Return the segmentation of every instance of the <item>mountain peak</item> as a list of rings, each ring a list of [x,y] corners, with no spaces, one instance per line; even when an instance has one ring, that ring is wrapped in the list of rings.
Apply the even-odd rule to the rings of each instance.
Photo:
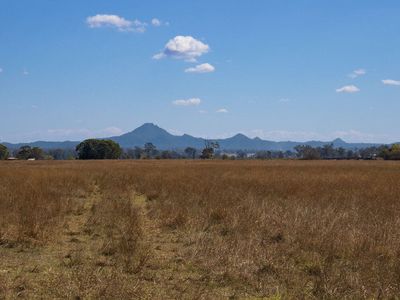
[[[144,124],[130,132],[122,135],[118,137],[114,137],[118,140],[123,141],[127,136],[129,140],[133,137],[137,137],[145,139],[146,142],[151,140],[152,139],[157,139],[161,137],[168,137],[173,136],[167,132],[167,131],[152,123],[144,123]]]
[[[337,138],[331,142],[335,143],[333,144],[341,144],[346,143],[343,139],[339,138]]]
[[[144,123],[144,124],[135,129],[135,130],[140,129],[150,129],[148,128],[157,129],[161,129],[161,128],[153,123]]]
[[[249,139],[247,136],[241,133],[239,133],[235,135],[231,138],[234,139]]]

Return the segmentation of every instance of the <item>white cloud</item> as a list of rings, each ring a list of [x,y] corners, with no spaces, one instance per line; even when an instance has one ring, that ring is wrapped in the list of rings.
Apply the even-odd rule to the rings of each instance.
[[[56,128],[44,130],[31,131],[27,131],[20,134],[13,132],[8,139],[6,136],[5,139],[9,142],[13,142],[17,143],[24,142],[31,142],[39,140],[52,141],[63,141],[68,140],[77,141],[89,138],[102,138],[120,135],[125,132],[123,130],[114,126],[100,129],[76,128]]]
[[[120,31],[133,31],[143,33],[146,29],[147,24],[138,20],[131,21],[117,15],[99,14],[98,15],[87,17],[86,22],[90,28],[95,28],[108,27],[115,28]]]
[[[1,69],[0,67],[0,73],[4,72],[3,71],[2,67]]]
[[[156,27],[165,26],[169,26],[170,24],[169,22],[163,21],[157,18],[153,18],[150,23],[151,23],[152,26]]]
[[[110,127],[108,127],[100,131],[101,134],[120,135],[123,134],[123,130],[117,127],[113,126]]]
[[[197,58],[209,52],[210,48],[208,45],[196,39],[191,36],[177,36],[170,40],[165,46],[163,51],[153,56],[153,59],[161,59],[165,57],[169,57],[177,59],[182,59],[191,62],[195,62]]]
[[[337,138],[341,138],[347,142],[369,142],[373,143],[388,142],[393,142],[394,138],[384,134],[377,134],[361,132],[357,130],[352,129],[348,130],[336,131],[325,133],[319,133],[311,131],[301,131],[279,130],[266,131],[261,129],[256,129],[245,132],[248,136],[253,138],[256,137],[267,140],[280,141],[288,141],[304,142],[313,140],[324,141],[332,141]]]
[[[133,23],[134,26],[133,31],[135,31],[141,33],[145,32],[147,24],[147,23],[139,21],[140,20],[134,20]]]
[[[185,100],[183,99],[173,101],[172,103],[177,106],[196,106],[200,105],[201,101],[201,99],[197,98],[192,98],[188,99]]]
[[[158,27],[162,25],[162,23],[159,19],[155,18],[154,17],[151,21],[151,24],[156,27]]]
[[[215,112],[220,113],[228,113],[228,110],[226,108],[222,108],[220,109],[219,109]]]
[[[355,93],[360,91],[361,90],[357,87],[353,85],[347,85],[349,86],[344,86],[335,90],[337,91],[335,92],[340,93]]]
[[[355,70],[347,76],[349,76],[349,77],[354,79],[360,76],[362,76],[366,74],[367,73],[365,69],[358,69],[356,70]]]
[[[215,71],[215,67],[208,63],[203,63],[205,64],[201,64],[194,67],[188,68],[184,71],[187,73],[208,73],[213,72]]]
[[[22,73],[22,74],[26,76],[30,74],[29,73],[28,71],[24,69]]]
[[[351,129],[350,130],[340,131],[336,131],[331,134],[332,139],[335,138],[339,138],[343,139],[347,141],[358,142],[369,142],[376,143],[380,141],[387,140],[390,138],[387,135],[383,134],[376,134],[361,132],[357,130]]]
[[[123,132],[123,130],[117,127],[113,126],[102,129],[96,130],[91,130],[86,128],[68,129],[48,129],[47,132],[47,136],[50,136],[56,138],[62,138],[81,137],[85,138],[96,137],[105,137],[121,135]]]
[[[291,101],[289,98],[282,98],[278,100],[280,101],[279,102],[283,103],[287,103]]]
[[[111,27],[115,27],[122,30],[126,30],[131,28],[132,24],[132,22],[121,17],[116,15],[99,14],[97,15],[88,17],[86,20],[87,24],[92,28],[97,28],[107,26]]]
[[[167,56],[162,52],[161,52],[159,53],[158,53],[154,55],[153,56],[152,58],[156,60],[159,60]]]
[[[385,79],[387,80],[382,80],[382,83],[385,85],[400,86],[400,81],[389,79]]]
[[[280,141],[287,141],[289,140],[302,142],[312,140],[317,140],[323,137],[316,132],[304,131],[297,131],[279,130],[275,130],[267,131],[260,129],[255,129],[246,133],[248,136],[253,138],[256,137],[267,140]]]

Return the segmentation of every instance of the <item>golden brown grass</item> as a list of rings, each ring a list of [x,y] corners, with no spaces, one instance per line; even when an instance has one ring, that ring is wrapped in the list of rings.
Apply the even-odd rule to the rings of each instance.
[[[211,161],[74,161],[70,162],[4,162],[0,164],[0,298],[26,297],[137,298],[186,298],[191,299],[268,297],[283,298],[347,299],[396,298],[400,293],[400,164],[395,162],[287,161],[236,161],[231,162]]]

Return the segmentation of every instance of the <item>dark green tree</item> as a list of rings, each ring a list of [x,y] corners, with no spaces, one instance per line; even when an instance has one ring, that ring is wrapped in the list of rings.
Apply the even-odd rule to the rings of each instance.
[[[5,146],[1,144],[0,145],[0,160],[4,160],[8,158],[9,156],[9,152],[6,146]]]
[[[20,147],[18,151],[16,156],[18,159],[25,160],[32,158],[33,158],[32,148],[30,146],[26,145],[21,147]]]
[[[321,159],[320,158],[320,150],[316,148],[314,148],[308,145],[299,145],[293,148],[297,151],[297,156],[302,159],[309,160]]]
[[[197,150],[195,148],[191,147],[187,147],[184,151],[187,157],[190,158],[195,159],[196,154]]]
[[[144,153],[146,154],[146,158],[151,158],[155,156],[157,151],[156,146],[149,142],[144,145]]]
[[[41,148],[37,147],[33,147],[31,150],[31,155],[32,157],[30,158],[33,158],[37,160],[40,160],[45,159],[45,155],[46,156],[44,152]]]
[[[381,151],[382,153],[383,158],[386,160],[400,160],[400,144],[394,144],[389,148],[385,149]]]
[[[120,145],[116,142],[109,140],[93,139],[89,139],[82,142],[76,147],[76,151],[79,159],[118,159],[121,155],[122,151]]]
[[[202,153],[200,157],[202,159],[210,159],[214,157],[215,150],[218,149],[219,149],[219,143],[217,142],[206,140],[205,141],[205,147],[202,151]]]

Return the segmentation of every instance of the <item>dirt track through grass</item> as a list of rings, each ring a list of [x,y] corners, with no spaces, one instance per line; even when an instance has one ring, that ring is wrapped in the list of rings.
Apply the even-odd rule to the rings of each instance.
[[[177,230],[173,229],[162,228],[158,222],[150,218],[148,200],[145,195],[138,195],[134,194],[133,199],[134,204],[140,210],[142,228],[144,232],[143,241],[149,249],[149,255],[148,260],[142,274],[142,281],[148,294],[147,299],[161,298],[168,299],[196,299],[229,298],[235,296],[235,292],[230,288],[226,288],[220,287],[217,281],[213,280],[207,270],[201,269],[195,266],[185,259],[187,249],[189,245],[185,244],[185,240],[181,233]]]
[[[63,228],[56,236],[55,240],[38,251],[34,248],[10,248],[8,252],[1,252],[0,261],[0,270],[9,280],[3,281],[3,285],[7,285],[8,292],[3,294],[4,298],[13,298],[17,297],[38,298],[46,297],[57,294],[61,297],[91,297],[92,293],[86,289],[78,270],[89,270],[95,274],[101,275],[103,270],[114,266],[113,259],[101,251],[108,247],[103,242],[107,237],[100,235],[91,229],[92,218],[103,197],[102,193],[98,185],[93,184],[90,193],[84,197],[79,198],[73,210],[68,213],[64,220]],[[138,286],[140,281],[140,294],[136,295],[142,299],[196,299],[229,298],[235,296],[235,291],[230,288],[219,287],[218,280],[214,280],[206,270],[198,268],[185,259],[187,246],[181,232],[175,229],[164,228],[155,220],[149,217],[150,213],[147,196],[132,192],[131,200],[140,218],[141,227],[144,233],[142,237],[142,246],[146,251],[144,265],[136,279],[130,280]],[[58,284],[63,284],[58,292],[52,289]],[[25,262],[21,267],[21,261]]]

